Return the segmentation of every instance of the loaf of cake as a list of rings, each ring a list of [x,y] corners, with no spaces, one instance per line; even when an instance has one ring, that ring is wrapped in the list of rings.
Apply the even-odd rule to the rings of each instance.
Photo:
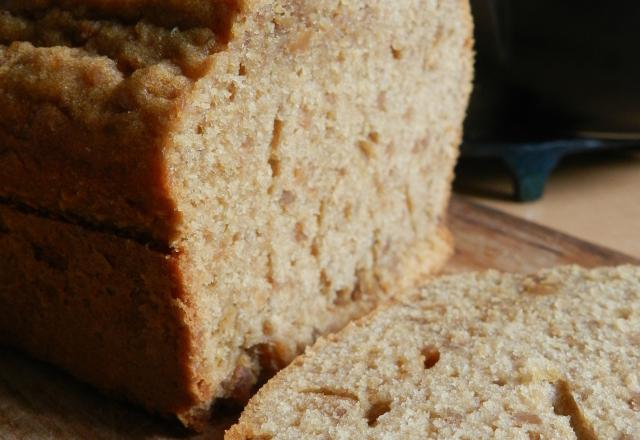
[[[444,219],[472,74],[472,25],[467,0],[0,0],[0,342],[54,363],[104,391],[133,400],[158,413],[177,416],[190,427],[206,419],[212,404],[221,399],[246,400],[256,382],[289,363],[307,344],[370,310],[378,301],[427,276],[441,266],[452,250]]]
[[[572,439],[640,439],[640,267],[586,269],[566,267],[526,276],[496,273],[468,274],[441,278],[412,294],[402,296],[334,335],[322,339],[264,386],[250,402],[237,425],[227,432],[227,440],[270,439]]]

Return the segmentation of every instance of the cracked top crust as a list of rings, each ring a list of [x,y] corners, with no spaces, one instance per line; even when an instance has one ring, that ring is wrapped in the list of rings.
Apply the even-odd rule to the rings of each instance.
[[[144,241],[170,242],[176,220],[175,208],[167,193],[162,154],[167,138],[194,83],[206,74],[213,61],[211,55],[224,49],[225,32],[205,18],[224,10],[227,18],[241,5],[237,2],[77,1],[0,1],[0,172],[3,176],[0,199],[66,215],[117,227]],[[187,23],[184,29],[162,27]],[[105,18],[100,14],[115,14],[119,19]],[[176,22],[165,22],[158,17],[172,17]],[[187,20],[192,15],[206,21]]]
[[[170,64],[178,69],[178,73],[192,79],[196,79],[202,75],[204,63],[208,55],[217,49],[220,43],[214,32],[207,27],[191,28],[186,30],[168,29],[143,21],[130,25],[112,21],[80,19],[67,10],[51,9],[35,18],[23,15],[17,15],[7,10],[0,12],[0,43],[9,46],[18,42],[29,42],[35,47],[51,48],[60,47],[77,48],[79,52],[96,57],[105,57],[114,62],[116,68],[124,76],[129,76],[137,70],[147,68],[163,62]]]
[[[183,29],[205,27],[221,35],[228,35],[230,24],[234,15],[243,9],[248,2],[244,0],[1,0],[0,8],[15,13],[36,16],[45,14],[52,9],[58,8],[71,12],[76,18],[103,19],[113,19],[128,23],[133,23],[143,20],[167,28],[179,27]]]

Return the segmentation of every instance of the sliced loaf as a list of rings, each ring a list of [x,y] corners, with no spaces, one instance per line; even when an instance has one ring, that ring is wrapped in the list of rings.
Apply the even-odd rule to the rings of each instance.
[[[640,439],[640,267],[625,267],[588,270],[575,267],[565,267],[527,276],[502,274],[495,272],[445,277],[383,307],[332,336],[321,340],[272,380],[250,401],[239,422],[225,435],[228,440],[267,439],[481,439]]]
[[[452,249],[443,222],[472,77],[472,24],[467,0],[125,0],[0,0],[0,343],[13,345],[54,363],[106,391],[124,395],[162,414],[176,414],[189,425],[205,417],[215,399],[245,399],[262,372],[281,368],[315,338],[368,311],[395,286],[411,284],[440,267]]]

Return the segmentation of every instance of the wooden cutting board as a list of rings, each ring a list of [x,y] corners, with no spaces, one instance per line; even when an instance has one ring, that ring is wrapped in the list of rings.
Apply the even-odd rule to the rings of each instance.
[[[111,400],[54,368],[32,360],[12,351],[0,349],[0,439],[33,439],[53,438],[76,439],[118,439],[221,438],[225,428],[232,423],[237,414],[227,414],[224,420],[201,435],[191,436],[175,424],[155,418],[127,404]],[[508,271],[527,272],[562,264],[576,263],[587,267],[640,262],[622,254],[594,245],[476,204],[461,198],[453,198],[449,213],[449,223],[456,239],[456,252],[445,271],[451,273],[490,268]]]

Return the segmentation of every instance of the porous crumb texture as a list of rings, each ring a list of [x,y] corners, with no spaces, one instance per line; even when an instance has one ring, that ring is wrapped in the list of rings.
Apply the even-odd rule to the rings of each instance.
[[[510,275],[493,272],[444,277],[411,294],[405,294],[334,335],[322,339],[263,387],[246,408],[238,424],[226,433],[229,440],[264,439],[526,439],[640,439],[640,267],[587,269],[566,267],[530,275]]]
[[[0,198],[7,211],[24,217],[21,224],[5,220],[0,239],[12,244],[0,251],[0,265],[19,269],[1,274],[8,281],[0,290],[0,333],[10,334],[9,342],[39,355],[45,342],[64,316],[88,313],[111,290],[86,279],[96,268],[81,266],[97,255],[110,255],[103,270],[112,274],[131,263],[128,248],[142,249],[135,283],[113,296],[112,316],[97,316],[57,342],[72,347],[43,355],[104,389],[124,393],[155,411],[177,414],[190,424],[217,398],[245,398],[263,370],[279,370],[315,338],[370,310],[380,298],[401,290],[441,266],[451,249],[443,221],[472,75],[472,27],[468,3],[462,0],[337,1],[144,0],[120,2],[62,0],[0,1]],[[119,338],[139,341],[139,350],[127,349],[133,364],[149,363],[147,380],[126,380],[126,370],[111,376],[97,359],[92,368],[77,368],[80,355],[92,360],[92,345],[105,346],[102,328],[110,325]],[[146,355],[153,351],[158,327],[168,342],[172,331],[181,335],[174,351],[164,358],[175,375],[172,403],[158,401],[152,388],[157,361]],[[17,304],[15,286],[21,286],[21,310],[52,307],[66,312],[45,314],[9,332],[18,315],[3,321],[1,315]],[[170,285],[160,307],[156,302],[154,285]],[[23,228],[48,228],[50,236],[26,233]],[[136,332],[127,325],[132,316],[141,317]],[[76,251],[57,238],[72,237]],[[166,382],[157,379],[154,384],[160,391]]]

